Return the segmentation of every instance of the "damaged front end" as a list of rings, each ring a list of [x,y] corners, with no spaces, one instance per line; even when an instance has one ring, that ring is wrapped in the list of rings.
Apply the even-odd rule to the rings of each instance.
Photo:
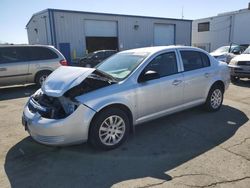
[[[77,108],[79,106],[79,102],[73,101],[63,96],[59,97],[52,97],[48,96],[45,94],[43,94],[41,90],[38,90],[30,99],[28,105],[29,110],[33,113],[38,113],[43,117],[49,119],[61,119],[66,117],[73,113]]]
[[[79,102],[75,100],[75,97],[79,96],[84,94],[116,83],[116,81],[110,76],[97,70],[93,70],[81,68],[71,67],[71,71],[77,70],[79,74],[73,74],[69,80],[69,75],[67,79],[62,78],[62,73],[65,73],[65,68],[60,70],[56,70],[54,74],[46,80],[44,86],[40,89],[33,95],[29,98],[28,106],[29,110],[33,113],[37,113],[43,117],[49,119],[61,119],[65,118],[71,114],[77,109],[80,104]],[[83,69],[81,74],[79,73],[79,69]],[[79,80],[80,77],[83,80]]]

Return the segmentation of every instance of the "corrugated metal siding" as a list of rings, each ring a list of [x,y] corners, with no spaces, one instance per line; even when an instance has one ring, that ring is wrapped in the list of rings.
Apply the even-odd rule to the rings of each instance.
[[[41,14],[40,14],[33,17],[29,24],[27,26],[27,31],[29,44],[52,44],[51,39],[50,25],[49,21],[49,17],[48,12],[46,12]],[[37,29],[38,32],[36,33],[35,29]]]
[[[211,48],[210,50],[212,51],[219,47],[226,45],[228,45],[232,42],[238,44],[248,44],[250,43],[250,39],[249,35],[250,31],[250,26],[249,22],[250,16],[250,11],[246,9],[247,10],[242,10],[224,14],[208,18],[201,19],[193,21],[192,38],[192,44],[198,46],[199,44],[204,46],[210,44]],[[204,32],[198,32],[198,23],[202,23],[203,22],[210,22],[210,31]],[[231,32],[230,29],[230,25],[231,27]]]
[[[57,48],[59,43],[70,43],[71,47],[71,53],[76,52],[77,56],[83,56],[86,50],[85,37],[85,31],[84,24],[86,20],[92,20],[115,21],[118,25],[117,29],[118,37],[118,42],[119,50],[124,50],[134,48],[150,46],[154,45],[154,23],[170,24],[174,24],[176,29],[175,30],[175,40],[176,44],[191,45],[191,30],[192,24],[188,21],[165,19],[161,19],[137,17],[124,16],[114,15],[108,15],[92,14],[72,12],[54,11],[55,28],[55,32],[57,43]]]

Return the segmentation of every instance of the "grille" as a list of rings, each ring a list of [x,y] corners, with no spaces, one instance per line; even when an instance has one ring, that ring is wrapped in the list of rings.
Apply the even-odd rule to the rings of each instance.
[[[240,61],[239,60],[238,65],[246,65],[250,66],[250,61]]]

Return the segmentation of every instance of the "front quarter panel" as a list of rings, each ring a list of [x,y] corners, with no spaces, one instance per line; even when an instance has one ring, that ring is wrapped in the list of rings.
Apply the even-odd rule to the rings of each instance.
[[[132,85],[128,85],[124,83],[118,83],[113,85],[87,93],[77,97],[76,98],[79,102],[89,107],[95,111],[98,112],[102,110],[104,108],[108,106],[116,104],[120,104],[126,106],[131,112],[133,116],[133,118],[136,114],[135,92]]]

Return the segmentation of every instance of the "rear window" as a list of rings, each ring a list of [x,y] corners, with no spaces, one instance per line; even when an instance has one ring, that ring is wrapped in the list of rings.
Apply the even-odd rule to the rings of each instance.
[[[54,52],[51,50],[44,47],[1,47],[0,50],[0,63],[11,63],[25,61],[45,60],[53,59],[58,58],[58,55]]]

